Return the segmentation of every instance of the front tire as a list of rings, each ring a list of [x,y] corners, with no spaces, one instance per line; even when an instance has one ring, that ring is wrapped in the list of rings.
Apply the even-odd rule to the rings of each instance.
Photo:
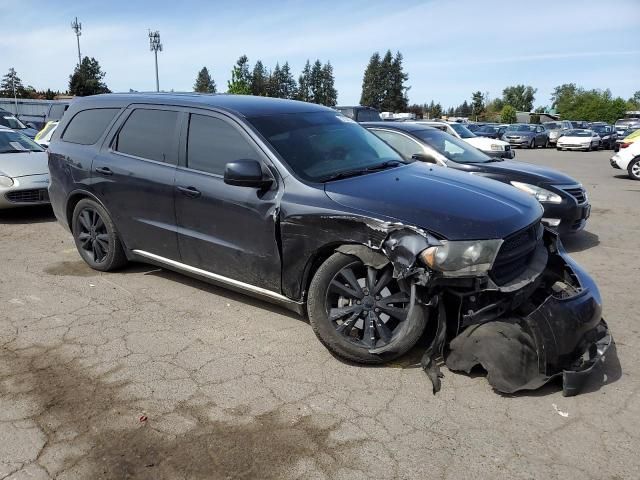
[[[534,149],[536,145],[535,144],[535,139],[532,139],[529,145],[528,146],[529,149]]]
[[[640,180],[640,157],[638,157],[633,160],[630,163],[627,168],[629,177],[634,180]]]
[[[123,266],[128,262],[116,228],[107,211],[98,203],[90,199],[81,199],[75,207],[72,218],[72,232],[77,249],[84,261],[92,268],[99,271],[112,271]]]
[[[309,290],[307,306],[309,320],[317,337],[331,352],[344,359],[364,364],[380,364],[398,357],[408,351],[418,341],[424,330],[424,325],[419,328],[400,328],[410,319],[411,301],[408,293],[393,276],[393,269],[390,264],[379,270],[364,265],[360,258],[336,252],[320,266],[312,280]],[[370,350],[383,348],[393,342],[393,348],[382,353],[371,353]]]

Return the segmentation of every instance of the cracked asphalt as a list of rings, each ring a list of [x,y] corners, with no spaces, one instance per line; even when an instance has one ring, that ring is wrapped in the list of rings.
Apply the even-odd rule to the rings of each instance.
[[[505,396],[493,392],[480,372],[469,376],[444,370],[443,389],[434,397],[427,375],[413,365],[421,356],[419,348],[394,364],[381,367],[363,367],[338,361],[321,345],[304,319],[272,305],[150,266],[135,264],[118,273],[102,274],[89,269],[78,257],[70,235],[57,224],[48,208],[0,212],[0,479],[204,479],[233,478],[290,479],[439,478],[515,479],[640,479],[640,350],[637,290],[640,279],[640,214],[640,185],[609,166],[610,152],[575,153],[537,150],[517,152],[517,159],[555,167],[584,182],[594,209],[586,231],[564,240],[568,250],[596,279],[604,297],[604,313],[618,347],[578,397],[564,398],[557,382],[532,393]]]

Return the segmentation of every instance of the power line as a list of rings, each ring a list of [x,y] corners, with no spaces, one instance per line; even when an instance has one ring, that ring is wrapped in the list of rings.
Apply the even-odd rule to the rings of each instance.
[[[159,87],[158,64],[158,51],[163,51],[163,47],[160,39],[160,35],[159,31],[151,31],[150,29],[148,34],[150,43],[150,50],[154,52],[155,60],[156,89],[157,92],[159,92]]]
[[[81,64],[81,56],[79,38],[81,35],[82,24],[78,21],[77,16],[74,21],[71,23],[71,27],[74,31],[77,38],[78,60],[78,66],[82,65]]]

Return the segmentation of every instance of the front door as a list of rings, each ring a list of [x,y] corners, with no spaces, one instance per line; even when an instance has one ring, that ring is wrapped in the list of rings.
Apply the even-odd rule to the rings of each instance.
[[[248,159],[261,161],[266,172],[266,157],[259,147],[237,123],[228,117],[213,113],[191,114],[182,135],[184,148],[180,149],[183,158],[176,172],[175,187],[175,206],[178,230],[179,249],[183,263],[238,281],[279,293],[281,289],[281,263],[276,235],[278,195],[278,186],[276,182],[267,190],[225,184],[223,176],[226,163],[236,160]]]
[[[130,249],[139,249],[167,258],[179,260],[174,207],[174,180],[178,155],[179,124],[180,112],[161,107],[142,106],[125,113],[126,118],[114,137],[101,151],[93,162],[92,180],[94,191],[110,213],[126,247]]]

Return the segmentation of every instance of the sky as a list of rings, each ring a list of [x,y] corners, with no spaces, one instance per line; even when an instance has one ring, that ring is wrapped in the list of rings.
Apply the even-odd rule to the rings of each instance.
[[[500,97],[504,87],[521,83],[537,88],[535,106],[550,105],[550,94],[556,85],[573,82],[586,88],[610,89],[613,95],[628,98],[640,88],[640,0],[540,0],[532,1],[472,0],[389,0],[254,1],[242,0],[72,1],[0,0],[0,76],[13,66],[24,83],[39,89],[67,90],[69,77],[77,62],[76,38],[69,24],[77,16],[82,25],[81,53],[97,59],[106,74],[105,81],[112,91],[151,91],[155,89],[154,58],[149,48],[148,29],[159,30],[164,48],[159,54],[160,89],[191,92],[197,72],[205,65],[212,73],[219,91],[225,91],[233,64],[241,54],[247,54],[252,65],[259,58],[269,69],[288,60],[296,78],[307,59],[333,63],[339,104],[348,105],[359,103],[363,73],[372,52],[399,51],[403,54],[410,103],[440,102],[445,108],[470,100],[473,91],[488,92],[490,98]]]

